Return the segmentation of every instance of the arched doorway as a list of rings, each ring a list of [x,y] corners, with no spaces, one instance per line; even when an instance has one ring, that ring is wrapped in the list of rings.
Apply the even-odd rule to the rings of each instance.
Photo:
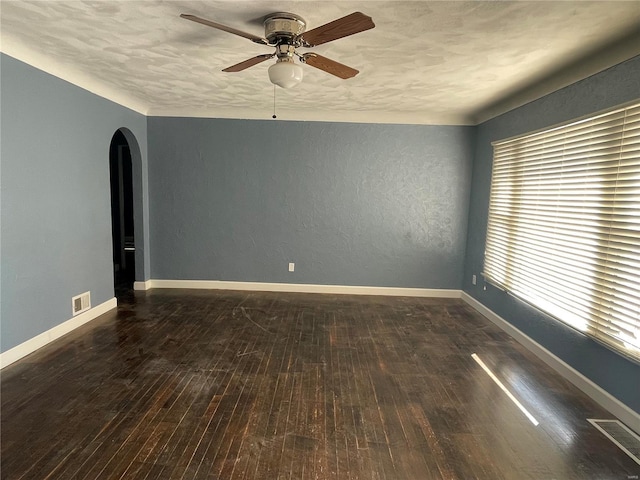
[[[120,297],[132,291],[135,279],[135,243],[133,177],[133,169],[130,145],[122,131],[118,130],[112,137],[109,154],[110,174],[111,200],[112,234],[114,277],[114,286],[116,297]]]

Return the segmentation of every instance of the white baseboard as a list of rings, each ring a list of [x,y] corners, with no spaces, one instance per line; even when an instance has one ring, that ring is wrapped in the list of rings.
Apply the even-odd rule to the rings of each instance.
[[[112,309],[117,307],[117,299],[114,297],[101,304],[82,313],[8,350],[0,354],[0,369],[5,367],[30,354],[42,347],[92,320]]]
[[[329,285],[278,283],[223,281],[195,280],[149,280],[145,282],[135,282],[143,285],[147,288],[204,289],[212,289],[279,292],[335,294],[362,295],[397,296],[451,298],[460,298],[461,291],[452,289],[434,289],[412,288],[386,287]]]
[[[133,285],[133,289],[136,291],[143,291],[148,290],[153,287],[151,287],[151,280],[146,280],[148,281],[135,281]]]
[[[601,387],[589,379],[558,357],[471,296],[462,291],[461,298],[467,303],[511,336],[517,341],[599,404],[636,432],[640,432],[640,415]]]

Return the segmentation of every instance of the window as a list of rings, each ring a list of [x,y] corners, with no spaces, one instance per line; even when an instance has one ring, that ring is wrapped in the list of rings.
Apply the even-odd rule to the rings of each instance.
[[[550,129],[495,143],[484,273],[486,280],[631,358],[640,360],[640,102],[630,106]]]

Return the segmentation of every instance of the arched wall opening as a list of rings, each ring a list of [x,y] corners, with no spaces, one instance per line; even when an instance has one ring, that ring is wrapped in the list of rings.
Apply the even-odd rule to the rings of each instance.
[[[128,128],[119,128],[112,137],[109,152],[111,187],[112,228],[114,277],[114,289],[117,296],[133,291],[135,281],[144,281],[146,264],[144,242],[144,232],[142,165],[142,157],[138,142],[134,134]]]

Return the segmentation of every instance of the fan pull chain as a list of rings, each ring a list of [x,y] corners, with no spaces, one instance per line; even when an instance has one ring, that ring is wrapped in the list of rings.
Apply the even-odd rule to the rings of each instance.
[[[275,119],[277,118],[276,113],[276,87],[274,84],[273,105],[273,113],[272,118]]]

